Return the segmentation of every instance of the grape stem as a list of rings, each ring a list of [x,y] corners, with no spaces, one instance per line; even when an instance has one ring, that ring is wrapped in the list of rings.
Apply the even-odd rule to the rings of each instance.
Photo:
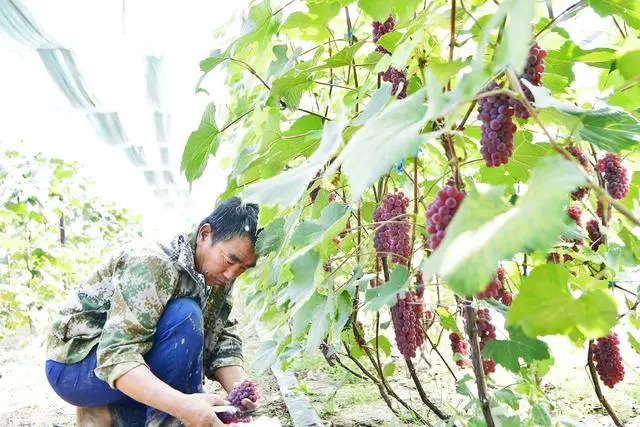
[[[456,382],[458,381],[456,376],[454,372],[446,360],[443,356],[439,351],[437,347],[428,335],[426,330],[424,330],[424,334],[426,338],[429,342],[432,348],[438,355],[445,365],[453,377]]]
[[[472,365],[476,380],[476,384],[478,392],[478,396],[487,427],[495,427],[495,423],[492,417],[489,398],[487,392],[485,379],[477,332],[476,316],[476,312],[471,304],[465,304],[466,318],[466,323],[465,328],[469,339],[469,343],[471,350]]]
[[[588,341],[588,349],[587,362],[594,390],[600,402],[606,410],[616,426],[623,427],[623,425],[618,418],[613,409],[604,396],[601,389],[593,360],[593,353],[592,348],[593,340]]]
[[[574,157],[563,147],[558,144],[546,128],[524,93],[523,89],[517,76],[513,70],[509,67],[505,72],[512,86],[520,96],[520,100],[531,116],[541,128],[547,137],[551,146],[568,160],[574,162],[587,181],[587,186],[594,191],[600,200],[611,205],[636,225],[640,227],[640,219],[636,218],[626,207],[608,195],[606,191],[596,184],[592,182],[588,174]]]

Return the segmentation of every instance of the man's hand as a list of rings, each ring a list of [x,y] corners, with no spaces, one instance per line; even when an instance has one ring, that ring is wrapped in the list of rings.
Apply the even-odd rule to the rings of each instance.
[[[260,406],[260,399],[256,402],[254,402],[249,399],[246,398],[241,401],[241,405],[243,410],[254,410],[259,408]]]
[[[202,393],[196,393],[192,394],[185,394],[181,400],[179,409],[176,415],[179,420],[188,427],[223,427],[224,425],[213,411],[213,406],[218,406],[227,405],[230,403],[218,396]]]

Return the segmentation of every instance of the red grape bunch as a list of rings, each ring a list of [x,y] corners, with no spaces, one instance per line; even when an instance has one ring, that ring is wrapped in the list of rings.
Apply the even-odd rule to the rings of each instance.
[[[600,378],[604,384],[611,388],[616,384],[623,380],[625,371],[622,362],[619,350],[619,340],[616,333],[612,333],[607,336],[599,339],[592,345],[593,358],[596,365],[596,370]]]
[[[242,401],[245,398],[255,402],[259,399],[260,395],[256,383],[249,379],[245,379],[244,381],[235,387],[227,397],[230,404],[241,409]],[[224,424],[228,424],[242,422],[249,422],[250,418],[238,418],[235,414],[227,413],[221,413],[216,415]]]
[[[411,255],[411,247],[409,232],[410,228],[408,220],[405,214],[406,210],[409,205],[409,199],[401,192],[394,194],[388,194],[383,201],[382,205],[376,208],[373,218],[375,222],[393,221],[380,226],[379,225],[374,238],[374,246],[379,256],[383,257],[390,253],[392,254],[392,261],[399,264],[406,265],[408,260]]]
[[[603,242],[602,235],[599,226],[598,222],[594,218],[586,223],[586,229],[591,243],[590,247],[595,251],[597,251],[599,247]]]
[[[535,86],[541,86],[542,73],[544,72],[544,59],[547,55],[547,52],[538,45],[536,42],[530,49],[529,55],[523,73],[521,77],[525,79]],[[510,98],[509,101],[510,105],[515,109],[515,114],[519,117],[527,119],[530,115],[523,104],[516,99]],[[529,88],[523,85],[523,91],[530,103],[534,98]]]
[[[372,28],[373,42],[375,43],[379,40],[381,36],[389,32],[393,31],[395,24],[394,18],[390,15],[384,23],[377,21],[372,22],[373,30]],[[381,46],[377,46],[375,50],[378,52],[385,54],[389,54],[391,53]]]
[[[478,116],[481,121],[481,147],[480,151],[484,159],[487,166],[492,167],[506,164],[513,153],[513,137],[514,133],[517,128],[512,119],[514,112],[513,108],[509,102],[510,98],[506,95],[492,95],[480,99],[478,103]],[[490,91],[499,89],[499,86],[493,81],[484,91]]]
[[[606,218],[604,216],[603,205],[601,201],[597,199],[596,206],[596,213],[598,217],[601,221],[603,225],[607,226],[611,220],[612,210],[612,205],[608,203]]]
[[[439,191],[434,199],[428,206],[426,212],[427,231],[431,235],[427,243],[430,250],[435,250],[444,238],[446,228],[451,221],[464,197],[464,193],[461,193],[452,183],[448,183],[443,189]]]
[[[397,99],[404,99],[407,95],[407,78],[405,72],[399,70],[393,67],[389,67],[387,71],[379,73],[383,81],[392,83],[392,94],[397,96]]]
[[[499,266],[493,278],[484,290],[476,295],[476,299],[485,299],[492,298],[500,301],[505,305],[510,306],[512,301],[512,293],[505,287],[506,279],[504,270]]]
[[[423,307],[422,309],[423,300],[412,292],[406,292],[404,298],[397,295],[397,302],[391,309],[392,319],[395,333],[396,343],[401,353],[406,359],[410,359],[416,356],[416,349],[424,343],[424,337],[421,322],[421,318],[423,314]]]
[[[587,173],[591,173],[592,169],[591,165],[582,151],[579,147],[573,145],[567,146],[567,151],[572,154],[573,157],[576,158]],[[588,195],[590,191],[589,187],[581,187],[571,193],[572,198],[575,200],[581,200]]]
[[[602,159],[598,160],[597,165],[598,170],[602,173],[608,193],[615,199],[621,199],[625,197],[629,190],[629,182],[627,174],[627,170],[621,163],[621,158],[615,154],[609,153]]]
[[[471,367],[471,365],[467,358],[470,354],[470,347],[468,342],[460,337],[456,332],[452,332],[449,336],[453,353],[461,356],[456,361],[456,365],[462,368]]]

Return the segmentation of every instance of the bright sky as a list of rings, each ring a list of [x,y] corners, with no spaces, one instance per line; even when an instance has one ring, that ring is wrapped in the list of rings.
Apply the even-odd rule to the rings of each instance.
[[[236,16],[228,28],[229,37],[239,31],[248,1],[186,0],[179,2],[140,0],[134,1],[120,0],[51,2],[47,0],[22,0],[41,29],[61,46],[71,49],[90,88],[105,111],[118,111],[131,141],[143,146],[150,162],[159,162],[153,124],[153,108],[146,98],[145,55],[163,56],[165,73],[162,86],[172,118],[170,152],[172,168],[176,177],[186,186],[184,179],[179,173],[179,164],[183,148],[190,132],[194,130],[209,99],[204,94],[194,95],[194,87],[200,75],[198,64],[214,46],[212,31]],[[225,176],[212,161],[203,178],[197,180],[183,210],[170,210],[154,197],[141,172],[135,169],[120,148],[108,145],[97,137],[82,111],[73,109],[65,97],[54,84],[35,51],[0,34],[0,61],[2,65],[0,83],[0,141],[15,142],[22,140],[27,147],[67,159],[80,160],[93,175],[100,191],[106,196],[143,214],[152,230],[170,223],[185,223],[185,213],[189,220],[197,220],[209,212],[217,195],[225,186]],[[579,14],[579,20],[567,25],[575,39],[584,41],[585,48],[595,37],[600,45],[608,36],[602,20],[588,9]],[[213,74],[206,82],[219,111],[224,110],[225,93],[222,87],[220,74]],[[594,84],[595,74],[586,70],[577,75],[588,86]],[[553,2],[557,14],[568,5],[569,1],[557,0]],[[272,0],[274,9],[285,1]]]

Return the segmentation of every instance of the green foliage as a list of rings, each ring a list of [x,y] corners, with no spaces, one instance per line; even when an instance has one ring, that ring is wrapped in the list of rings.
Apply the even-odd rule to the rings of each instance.
[[[84,176],[77,163],[70,163],[38,154],[34,156],[2,147],[0,169],[0,323],[0,339],[30,320],[37,310],[51,310],[60,302],[68,288],[76,285],[94,268],[101,255],[140,234],[139,218],[127,211],[98,198],[92,190],[90,181]]]
[[[483,354],[518,377],[519,386],[492,387],[490,398],[498,425],[549,425],[555,416],[535,380],[553,365],[549,347],[537,337],[561,333],[578,345],[606,334],[617,323],[618,305],[608,285],[640,260],[640,240],[633,222],[614,209],[609,226],[601,229],[608,241],[592,252],[583,224],[596,216],[595,190],[580,203],[570,201],[569,193],[587,184],[602,185],[596,172],[584,172],[557,153],[570,144],[580,147],[592,165],[607,152],[619,153],[629,171],[630,193],[619,202],[637,217],[640,207],[640,175],[636,150],[640,141],[637,40],[619,36],[611,15],[623,26],[637,29],[640,17],[636,3],[619,0],[591,0],[580,3],[551,22],[540,4],[529,0],[469,1],[452,16],[450,1],[306,0],[293,7],[253,1],[241,35],[200,62],[203,74],[223,66],[230,95],[226,125],[217,128],[212,103],[185,146],[182,169],[189,183],[201,175],[209,159],[223,143],[237,150],[222,199],[235,194],[261,205],[260,264],[240,282],[250,311],[275,331],[260,351],[259,369],[266,369],[275,361],[286,367],[302,353],[316,352],[322,341],[366,365],[371,363],[366,350],[377,350],[382,360],[375,374],[394,375],[402,366],[391,361],[397,354],[389,312],[399,294],[416,290],[415,273],[424,271],[425,303],[435,313],[426,332],[443,348],[444,329],[464,336],[458,305],[483,290],[500,265],[509,273],[505,286],[514,294],[512,307],[491,299],[473,303],[506,318],[508,335],[487,342]],[[533,39],[548,51],[541,88],[520,80],[534,95],[535,118],[515,118],[514,152],[506,166],[487,167],[480,151],[481,130],[475,107],[480,92],[493,80],[512,97],[517,89],[506,75],[523,71]],[[403,192],[411,201],[406,216],[389,220],[410,225],[411,262],[402,266],[376,256],[373,240],[386,221],[374,221],[374,211],[387,193]],[[448,181],[466,194],[436,251],[426,250],[425,209]],[[567,19],[582,19],[576,12],[589,6],[600,16],[613,43],[587,48],[562,27]],[[466,401],[454,422],[462,425],[485,425],[470,375],[455,385]],[[396,26],[376,42],[391,54],[374,51],[371,21],[385,21],[391,15]],[[582,208],[582,226],[571,224],[566,212],[570,202]],[[405,74],[394,87],[379,76],[391,66]],[[582,66],[600,75],[596,86],[582,77]],[[561,265],[548,264],[551,252],[566,257]],[[399,99],[398,84],[406,85],[407,98]],[[635,326],[639,318],[632,312],[624,318]],[[361,321],[364,342],[353,334]],[[452,22],[454,29],[452,54],[448,49]],[[585,93],[593,94],[597,99],[585,101]],[[519,403],[527,398],[526,412]]]

